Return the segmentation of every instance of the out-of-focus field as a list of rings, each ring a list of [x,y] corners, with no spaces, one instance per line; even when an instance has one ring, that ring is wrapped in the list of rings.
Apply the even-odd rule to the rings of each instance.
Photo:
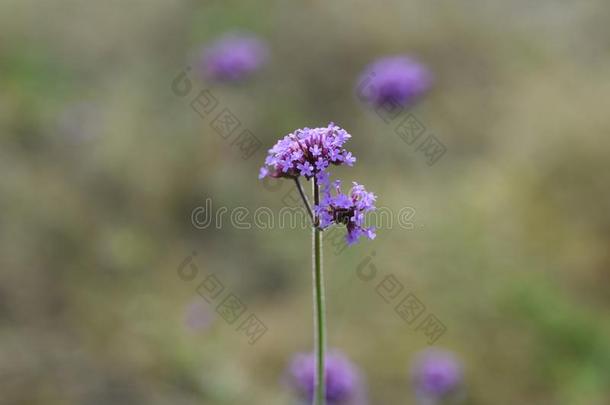
[[[370,404],[414,404],[407,371],[415,353],[429,346],[424,332],[403,321],[375,291],[382,278],[393,273],[447,328],[435,345],[455,352],[465,366],[466,404],[537,404],[602,405],[610,402],[610,7],[607,1],[479,1],[458,3],[426,1],[243,2],[229,1],[5,1],[0,2],[0,403],[11,404],[288,404],[295,400],[284,382],[284,368],[294,353],[312,349],[310,233],[303,229],[236,229],[225,217],[222,226],[198,229],[191,224],[191,212],[211,199],[214,209],[269,206],[276,213],[293,185],[287,181],[266,189],[256,178],[267,148],[292,129],[336,122],[354,135],[348,146],[359,159],[355,168],[336,171],[346,180],[357,179],[378,195],[378,204],[397,214],[402,207],[414,208],[413,229],[386,225],[375,240],[363,242],[336,255],[328,244],[324,260],[327,277],[329,345],[345,352],[365,373]],[[395,127],[358,103],[353,91],[360,72],[373,58],[394,53],[416,54],[436,75],[434,90],[410,111],[448,150],[435,165],[393,133]],[[193,61],[201,47],[224,32],[243,28],[268,40],[272,57],[267,67],[248,82],[235,85],[214,85],[197,80]],[[206,87],[261,140],[263,147],[249,159],[210,127],[211,117],[202,118],[171,87],[173,79],[190,65],[193,93]],[[269,329],[253,346],[235,324],[229,324],[195,291],[205,274],[215,274],[229,293],[234,293]],[[368,283],[357,278],[356,268],[373,252],[378,278]],[[180,278],[176,269],[192,252],[199,278],[189,282]],[[188,313],[194,302],[204,314]],[[192,317],[207,317],[200,325]]]

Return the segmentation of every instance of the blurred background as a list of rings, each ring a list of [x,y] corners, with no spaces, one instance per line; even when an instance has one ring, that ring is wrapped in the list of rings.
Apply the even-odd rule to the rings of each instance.
[[[610,114],[610,6],[606,0],[514,2],[364,1],[144,1],[116,2],[2,0],[0,8],[0,403],[14,404],[291,404],[295,397],[285,382],[285,370],[293,354],[313,349],[310,232],[305,229],[237,229],[224,218],[222,226],[195,227],[191,220],[192,211],[212,200],[213,210],[267,207],[277,213],[293,186],[289,181],[262,183],[256,179],[267,149],[294,128],[324,126],[332,120],[354,136],[346,146],[359,158],[356,167],[334,172],[346,181],[357,179],[378,195],[378,204],[397,214],[402,207],[413,208],[412,227],[382,226],[375,241],[364,241],[337,254],[327,245],[325,263],[330,346],[343,351],[362,371],[370,404],[415,404],[408,371],[415,354],[431,346],[419,322],[431,313],[444,325],[445,331],[432,345],[454,352],[464,368],[465,404],[610,404]],[[435,165],[396,135],[394,125],[359,103],[354,91],[360,72],[376,57],[405,53],[417,56],[435,74],[434,88],[409,111],[447,148]],[[251,32],[268,42],[268,64],[249,80],[238,83],[216,83],[199,78],[196,61],[203,46],[234,30]],[[212,128],[213,115],[201,117],[190,104],[201,89],[208,89],[262,144],[250,157]],[[411,293],[427,308],[419,321],[406,323],[378,293],[378,283],[391,274]],[[218,304],[231,293],[248,308],[234,324],[217,312]],[[198,285],[212,273],[225,289],[209,304],[198,293]],[[252,313],[267,330],[255,343],[239,326]],[[368,257],[379,271],[376,280],[363,283],[355,270]],[[188,75],[190,94],[178,95],[171,83],[181,74]],[[181,277],[180,266],[190,268],[188,277]]]

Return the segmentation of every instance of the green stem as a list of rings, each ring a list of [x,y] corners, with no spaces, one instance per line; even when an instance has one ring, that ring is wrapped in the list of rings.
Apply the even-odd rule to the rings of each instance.
[[[312,225],[316,226],[314,216],[308,200],[304,192],[298,177],[294,178],[296,185],[305,207],[309,215],[312,222]]]
[[[326,335],[325,308],[324,285],[322,263],[322,238],[321,231],[315,224],[312,228],[313,254],[313,272],[314,294],[314,316],[315,336],[314,334],[316,357],[316,373],[317,379],[315,383],[315,405],[326,405],[325,397],[326,393],[325,386],[325,353]],[[315,205],[319,205],[319,187],[314,176],[312,184]]]

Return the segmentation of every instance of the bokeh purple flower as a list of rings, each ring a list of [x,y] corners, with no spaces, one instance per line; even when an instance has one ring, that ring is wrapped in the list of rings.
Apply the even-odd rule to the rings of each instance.
[[[358,82],[357,92],[360,99],[375,106],[387,104],[406,106],[410,105],[428,91],[432,85],[433,77],[428,68],[413,57],[404,55],[396,55],[378,59],[366,67]]]
[[[326,399],[329,405],[350,404],[364,400],[364,391],[363,386],[364,382],[359,369],[344,355],[338,351],[334,350],[328,352],[325,359],[325,363]],[[314,393],[315,367],[316,359],[314,353],[302,353],[294,356],[288,368],[288,378],[291,385],[302,399],[311,403]]]
[[[66,136],[72,141],[82,141],[91,140],[99,137],[103,132],[103,121],[99,106],[90,101],[81,101],[70,104],[64,109],[60,115],[57,123],[58,131]]]
[[[342,147],[351,136],[343,129],[331,122],[327,127],[299,129],[287,135],[276,143],[269,151],[264,165],[259,171],[259,180],[267,176],[294,178],[301,176],[309,179],[315,176],[322,182],[325,178],[325,170],[331,165],[339,165],[344,164],[352,166],[356,159]]]
[[[463,378],[463,374],[461,365],[457,359],[451,352],[435,349],[430,349],[419,354],[415,360],[411,369],[411,379],[416,395],[421,399],[428,403],[430,399],[441,399],[446,397],[452,393],[455,393],[461,384]]]
[[[201,332],[207,330],[211,325],[214,320],[214,313],[209,308],[208,303],[198,297],[186,306],[184,316],[184,323],[187,329],[192,332]]]
[[[337,179],[333,185],[326,184],[323,193],[323,197],[319,206],[313,207],[320,220],[319,226],[324,229],[334,224],[344,224],[347,228],[346,240],[349,245],[356,243],[363,235],[371,239],[375,239],[375,227],[365,227],[364,222],[366,213],[375,210],[374,204],[376,197],[373,193],[369,192],[360,184],[353,182],[353,186],[347,195],[341,192],[341,182]]]
[[[238,34],[234,33],[224,36],[217,40],[204,50],[200,62],[200,67],[203,75],[207,78],[218,81],[236,81],[244,79],[256,72],[266,63],[269,53],[266,43],[254,35],[248,34]]]

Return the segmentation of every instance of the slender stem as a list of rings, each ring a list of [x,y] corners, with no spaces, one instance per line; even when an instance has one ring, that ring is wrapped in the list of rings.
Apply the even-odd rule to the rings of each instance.
[[[322,240],[321,230],[315,224],[315,220],[312,228],[313,256],[314,307],[314,319],[315,333],[314,337],[316,356],[316,374],[317,378],[315,384],[315,405],[326,405],[325,368],[325,353],[326,335],[325,308],[324,285],[322,263]],[[315,205],[319,205],[319,187],[314,177],[312,185]]]
[[[304,192],[301,184],[298,177],[294,178],[298,190],[301,197],[310,217],[312,221],[312,224],[315,226],[316,223],[314,217],[313,212],[310,205],[308,200]],[[316,205],[318,204],[317,202]]]

